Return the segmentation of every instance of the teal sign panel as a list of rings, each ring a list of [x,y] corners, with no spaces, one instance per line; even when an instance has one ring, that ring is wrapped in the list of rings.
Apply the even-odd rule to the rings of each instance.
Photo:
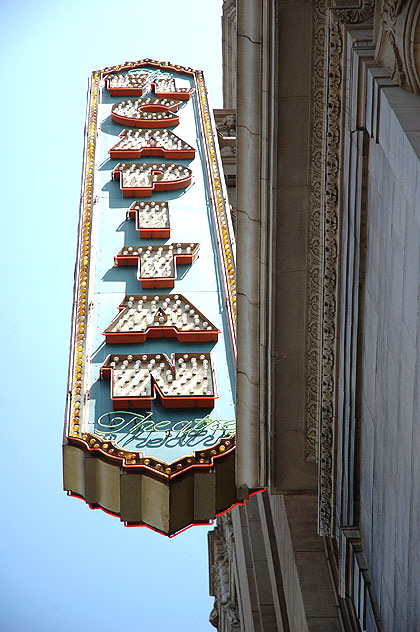
[[[83,182],[65,442],[118,467],[170,483],[190,470],[210,473],[235,447],[235,246],[213,124],[202,73],[164,63],[144,61],[106,69],[92,74],[89,96]]]

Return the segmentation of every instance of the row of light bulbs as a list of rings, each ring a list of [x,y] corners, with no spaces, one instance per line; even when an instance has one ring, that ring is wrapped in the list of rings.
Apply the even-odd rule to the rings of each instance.
[[[114,172],[122,172],[122,186],[127,188],[144,187],[150,187],[153,182],[161,180],[166,181],[171,181],[182,180],[191,176],[191,170],[181,165],[173,163],[149,164],[151,163],[118,163],[114,169]]]
[[[214,387],[211,366],[208,354],[201,354],[198,358],[194,355],[184,354],[175,354],[175,367],[171,366],[165,356],[159,355],[145,354],[141,356],[128,355],[121,357],[115,355],[109,365],[113,369],[112,378],[112,392],[114,397],[150,397],[152,393],[151,374],[163,393],[168,396],[214,396]]]
[[[121,136],[121,140],[112,149],[139,149],[147,147],[154,147],[158,146],[168,150],[183,149],[192,149],[192,147],[173,133],[167,130],[155,129],[157,130],[124,130]]]
[[[128,87],[137,87],[144,86],[146,87],[150,79],[150,75],[147,73],[131,74],[127,74],[117,73],[108,77],[109,86],[110,88],[127,86]]]
[[[171,307],[170,300],[161,300],[157,297],[151,301],[141,298],[134,301],[134,297],[130,297],[126,304],[126,308],[109,329],[110,332],[139,331],[144,331],[150,326],[157,326],[162,325],[169,326],[173,326],[180,330],[186,331],[191,330],[214,330],[215,328],[194,308],[187,303],[183,304],[180,299],[174,300]]]
[[[140,202],[134,202],[130,208],[130,212],[137,212],[137,226],[140,228],[169,228],[169,207],[167,202],[152,202],[148,203]]]

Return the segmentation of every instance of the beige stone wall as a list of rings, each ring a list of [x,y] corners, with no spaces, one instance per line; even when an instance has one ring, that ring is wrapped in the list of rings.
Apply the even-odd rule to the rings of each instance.
[[[419,502],[415,487],[420,475],[420,306],[419,301],[420,255],[420,97],[398,87],[405,79],[398,71],[398,52],[408,41],[400,22],[418,25],[416,2],[362,1],[354,8],[341,1],[333,11],[324,2],[239,1],[235,24],[237,45],[226,62],[226,101],[233,104],[233,77],[236,71],[237,157],[238,330],[238,422],[237,487],[269,489],[232,513],[234,541],[232,556],[242,630],[391,630],[416,630],[420,619],[420,575]],[[406,68],[415,69],[417,26],[412,28],[411,50],[404,48]],[[383,62],[395,36],[393,80]],[[323,541],[316,530],[330,537]]]
[[[418,490],[420,475],[420,321],[419,317],[420,241],[420,97],[397,87],[383,87],[380,92],[378,130],[372,130],[369,151],[368,249],[367,255],[362,378],[363,382],[361,438],[360,521],[362,539],[373,580],[384,629],[415,630],[420,618],[420,541],[419,536],[420,504]]]
[[[248,632],[259,630],[340,630],[340,626],[322,538],[317,535],[317,464],[306,459],[306,312],[308,279],[307,252],[311,166],[312,27],[314,16],[312,2],[288,2],[260,1],[239,2],[236,18],[237,38],[236,58],[225,60],[224,82],[229,86],[235,62],[237,66],[237,233],[238,255],[238,417],[237,485],[252,488],[268,485],[270,494],[254,496],[245,507],[233,509],[234,552],[241,630]]]
[[[237,45],[236,38],[236,0],[224,0],[222,10],[222,53],[224,62],[223,69],[223,108],[236,108],[236,49]]]
[[[315,492],[317,485],[317,466],[306,460],[306,313],[308,280],[307,249],[311,159],[311,49],[313,6],[311,2],[245,2],[238,4],[237,21],[237,262],[238,308],[237,477],[238,485],[253,488],[268,485],[273,493]]]

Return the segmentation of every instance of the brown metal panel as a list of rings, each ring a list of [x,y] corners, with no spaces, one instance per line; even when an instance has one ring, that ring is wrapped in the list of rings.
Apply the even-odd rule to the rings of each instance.
[[[99,503],[98,494],[97,471],[96,462],[96,458],[92,457],[85,457],[84,461],[85,477],[85,493],[83,494],[86,501],[87,502],[94,505]]]
[[[97,467],[98,502],[100,506],[109,511],[115,513],[120,513],[120,468],[115,465],[107,463],[101,460],[96,459]]]
[[[204,521],[213,518],[216,512],[216,476],[215,471],[211,473],[196,473],[194,476],[194,521]]]
[[[63,485],[65,490],[79,495],[84,496],[85,492],[85,480],[84,457],[83,451],[71,445],[63,445]]]
[[[122,473],[120,477],[120,487],[121,503],[120,501],[121,520],[127,522],[132,522],[137,523],[142,521],[142,486],[143,476],[139,473]]]
[[[169,486],[162,482],[143,475],[142,488],[142,520],[148,525],[164,533],[170,533],[169,525],[170,526],[169,514],[170,494]]]
[[[194,475],[190,475],[171,484],[170,501],[170,534],[175,533],[190,524],[194,522]]]
[[[219,462],[216,469],[216,514],[225,511],[237,501],[237,497],[235,477],[235,456],[233,451],[224,459]]]

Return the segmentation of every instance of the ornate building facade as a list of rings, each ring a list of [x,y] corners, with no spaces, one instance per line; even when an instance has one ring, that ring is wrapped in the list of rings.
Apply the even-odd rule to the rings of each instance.
[[[224,108],[215,118],[221,124],[236,113],[236,142],[229,140],[236,163],[236,180],[232,176],[232,159],[228,166],[236,216],[238,245],[237,486],[245,499],[250,490],[267,489],[220,519],[209,537],[211,594],[216,598],[210,621],[221,631],[416,630],[420,619],[420,503],[416,483],[420,478],[420,329],[419,308],[420,248],[420,3],[416,0],[360,0],[352,6],[340,1],[225,0],[223,6]]]

